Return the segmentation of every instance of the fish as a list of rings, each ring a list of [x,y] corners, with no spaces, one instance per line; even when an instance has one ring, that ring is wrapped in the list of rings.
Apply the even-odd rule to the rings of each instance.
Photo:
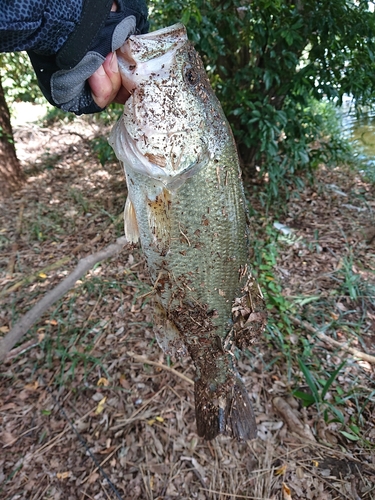
[[[238,372],[235,347],[247,348],[258,339],[265,327],[267,318],[263,295],[253,276],[249,249],[250,241],[247,210],[237,150],[230,126],[209,82],[202,60],[187,36],[186,28],[180,23],[147,34],[130,36],[117,53],[122,83],[130,93],[121,117],[112,129],[109,141],[124,169],[128,192],[124,212],[124,229],[127,240],[132,243],[140,242],[153,286],[155,319],[154,328],[156,339],[164,352],[173,356],[191,355],[196,373],[194,388],[197,435],[209,441],[222,433],[240,440],[254,439],[257,433],[256,420],[249,396]]]

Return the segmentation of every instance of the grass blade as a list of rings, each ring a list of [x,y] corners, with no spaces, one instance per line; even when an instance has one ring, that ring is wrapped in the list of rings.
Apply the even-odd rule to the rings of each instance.
[[[298,361],[300,368],[304,375],[307,383],[311,391],[313,396],[316,403],[320,403],[320,398],[318,390],[317,383],[314,378],[310,371],[300,358],[298,358]]]
[[[325,384],[323,389],[322,392],[321,397],[322,401],[324,400],[326,395],[328,391],[338,374],[346,363],[346,360],[344,360],[339,366],[331,375]]]

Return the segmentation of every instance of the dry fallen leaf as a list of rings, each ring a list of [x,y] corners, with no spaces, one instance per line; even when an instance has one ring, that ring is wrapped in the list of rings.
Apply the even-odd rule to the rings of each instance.
[[[296,475],[298,479],[302,480],[304,477],[304,471],[302,467],[300,466],[299,465],[296,469]]]
[[[351,464],[355,450],[356,482],[368,496],[375,478],[363,473],[361,466],[371,462],[372,455],[357,442],[346,450],[334,442],[326,428],[324,442],[333,446],[322,449],[303,442],[284,424],[287,420],[276,418],[269,400],[277,396],[284,398],[303,425],[310,421],[312,430],[317,431],[320,418],[315,404],[303,409],[289,397],[291,387],[284,358],[267,336],[263,349],[269,359],[279,359],[268,372],[262,356],[242,357],[241,372],[252,393],[262,438],[248,445],[223,436],[208,444],[198,438],[194,421],[194,394],[189,386],[157,367],[146,367],[129,359],[128,350],[160,362],[163,355],[155,344],[151,326],[153,309],[146,298],[135,298],[148,290],[143,256],[138,246],[91,272],[62,301],[58,311],[50,310],[36,327],[35,341],[41,341],[44,334],[48,342],[5,365],[0,393],[0,415],[7,439],[17,438],[1,451],[7,460],[0,467],[0,485],[8,478],[5,497],[39,497],[47,485],[50,498],[112,498],[110,490],[89,456],[84,456],[81,443],[58,410],[48,415],[41,410],[52,407],[51,397],[44,388],[47,384],[99,460],[124,499],[164,498],[232,498],[235,494],[272,500],[288,499],[331,500],[339,496],[334,483],[316,471],[319,462],[326,456],[337,461],[337,450]],[[121,172],[114,166],[104,171],[86,142],[60,122],[57,129],[52,125],[40,130],[27,128],[32,148],[28,151],[25,130],[19,130],[18,148],[27,164],[39,165],[18,199],[5,203],[0,215],[2,231],[10,241],[1,249],[12,257],[20,197],[26,204],[22,237],[18,241],[17,269],[11,281],[0,271],[0,288],[9,287],[14,279],[19,280],[69,253],[78,258],[104,246],[116,237],[117,230],[101,213],[102,207],[111,215],[122,211],[125,182],[120,180]],[[299,223],[300,246],[282,244],[277,246],[277,265],[268,283],[281,280],[285,296],[299,297],[301,312],[308,317],[330,324],[334,336],[342,326],[340,309],[335,306],[337,300],[345,306],[345,319],[354,324],[364,317],[363,339],[369,352],[374,344],[375,315],[370,298],[367,302],[367,310],[357,306],[343,290],[346,265],[352,255],[360,274],[355,278],[372,285],[374,278],[375,258],[363,240],[351,246],[349,234],[358,228],[374,226],[371,216],[375,208],[375,190],[360,180],[347,188],[339,180],[340,169],[328,169],[318,174],[319,194],[307,187],[288,205],[287,228]],[[12,326],[13,310],[26,311],[43,290],[44,281],[63,279],[74,265],[73,261],[54,273],[46,271],[47,279],[38,278],[38,285],[24,284],[17,294],[1,297],[0,327]],[[311,345],[312,362],[317,355],[323,371],[332,374],[342,354],[315,340],[308,332],[295,329],[286,339],[298,346],[303,338]],[[332,197],[324,197],[326,182],[334,182],[348,193],[362,188],[371,213],[342,210]],[[345,393],[355,379],[356,387],[366,386],[371,391],[370,365],[356,360],[336,380]],[[35,221],[34,209],[39,206],[42,226],[50,226],[52,235],[40,240],[29,231]],[[40,144],[49,144],[51,155],[60,154],[59,168],[43,169],[45,148]],[[375,440],[370,401],[363,411],[370,417],[363,420],[363,435]],[[71,190],[82,187],[82,202],[86,202],[93,216],[83,214],[83,206],[72,199]],[[193,377],[190,358],[181,358],[179,370]],[[340,488],[354,498],[349,478],[341,477]],[[355,407],[348,404],[340,407],[348,421],[355,415]],[[28,391],[23,387],[43,376],[43,387]],[[107,372],[112,390],[97,383]],[[283,462],[275,462],[281,457],[288,465],[286,475],[275,475],[275,468],[282,473]],[[322,300],[302,305],[304,299],[318,294]],[[347,342],[350,331],[350,326],[340,333],[340,341]],[[97,416],[93,412],[107,395],[103,412]],[[105,207],[110,196],[114,199],[113,212]],[[359,390],[358,397],[363,405],[368,395]],[[195,463],[180,460],[181,456],[197,458]],[[335,274],[336,263],[342,256],[341,271]],[[110,321],[111,331],[105,332],[104,320]],[[93,369],[99,359],[105,370]],[[269,219],[265,217],[259,221],[266,229]],[[80,122],[72,126],[80,133],[83,126]],[[58,321],[58,327],[44,321],[53,319]],[[59,327],[58,337],[50,333]],[[50,133],[57,138],[47,142]],[[289,490],[282,490],[283,479]],[[60,358],[65,349],[69,357]],[[65,479],[63,471],[72,471]],[[57,231],[52,226],[60,220]],[[330,432],[338,432],[333,424]],[[78,336],[72,349],[75,332]]]
[[[65,471],[67,472],[57,473],[57,478],[63,480],[63,479],[67,479],[70,475],[70,471]]]
[[[283,497],[284,500],[292,500],[291,491],[289,487],[284,483],[282,483],[282,487]]]
[[[29,390],[37,390],[38,388],[38,381],[35,380],[35,381],[25,385],[24,388],[24,389]]]
[[[103,412],[105,403],[107,398],[108,397],[105,397],[101,399],[95,411],[95,414],[99,414]]]
[[[275,471],[275,475],[284,475],[286,473],[287,469],[287,464],[283,464],[282,466],[278,467]]]
[[[58,325],[58,324],[57,320],[51,319],[53,320],[47,320],[46,319],[45,324],[55,325],[54,326]]]
[[[125,389],[130,389],[130,382],[127,380],[125,375],[123,374],[121,374],[120,377],[119,382],[121,386]]]
[[[98,379],[97,386],[103,386],[107,387],[109,385],[109,381],[106,378],[102,377]]]
[[[8,445],[14,441],[16,438],[9,432],[5,431],[0,434],[0,439],[3,444],[4,445]]]
[[[91,474],[88,480],[89,485],[90,484],[94,483],[98,478],[99,480],[100,475],[96,472],[95,472]]]

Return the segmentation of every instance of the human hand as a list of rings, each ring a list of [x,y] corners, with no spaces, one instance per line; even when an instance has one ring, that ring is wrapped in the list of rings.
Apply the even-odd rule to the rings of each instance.
[[[95,72],[92,76],[87,79],[90,86],[93,98],[95,102],[100,108],[104,108],[109,104],[113,102],[124,104],[127,99],[129,98],[130,94],[126,88],[122,86],[121,76],[120,75],[116,53],[112,51],[106,58],[104,62]]]

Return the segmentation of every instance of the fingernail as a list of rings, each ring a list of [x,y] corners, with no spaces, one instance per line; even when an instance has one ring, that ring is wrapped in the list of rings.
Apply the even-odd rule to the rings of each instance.
[[[100,76],[104,76],[106,75],[103,65],[101,65],[96,71],[95,73]]]
[[[110,67],[111,71],[115,72],[116,74],[119,71],[118,66],[118,64],[117,57],[115,52],[113,52],[112,57],[110,63]]]

